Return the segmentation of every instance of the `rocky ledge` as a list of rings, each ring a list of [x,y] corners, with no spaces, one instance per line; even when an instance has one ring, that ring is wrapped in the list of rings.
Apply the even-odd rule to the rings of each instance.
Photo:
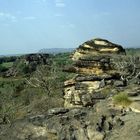
[[[140,114],[135,113],[131,111],[127,112],[126,112],[122,109],[123,110],[118,110],[111,107],[108,100],[104,101],[102,101],[98,103],[93,107],[95,108],[90,107],[82,108],[71,108],[73,109],[57,108],[51,109],[45,114],[24,118],[23,120],[19,120],[14,123],[3,129],[2,128],[3,126],[0,127],[0,139],[3,140],[125,140],[123,139],[132,140],[136,140],[140,139],[140,131],[139,122]]]

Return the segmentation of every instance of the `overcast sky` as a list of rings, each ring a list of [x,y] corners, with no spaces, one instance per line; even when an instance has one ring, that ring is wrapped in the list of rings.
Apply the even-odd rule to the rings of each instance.
[[[136,46],[140,46],[140,0],[0,0],[0,54],[10,54],[25,53],[36,52],[40,49],[45,48],[72,48],[76,47],[85,41],[94,38],[98,37],[107,39],[111,41],[122,45],[125,47]]]

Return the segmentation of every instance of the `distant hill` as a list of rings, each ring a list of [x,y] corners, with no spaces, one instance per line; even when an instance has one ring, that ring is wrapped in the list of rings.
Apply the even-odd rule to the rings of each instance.
[[[75,50],[75,48],[46,48],[39,50],[39,53],[43,53],[52,54],[56,54],[60,53],[71,52]]]
[[[11,57],[15,56],[19,57],[17,56],[27,55],[25,54],[7,54],[3,55],[0,55],[0,58],[7,57]]]

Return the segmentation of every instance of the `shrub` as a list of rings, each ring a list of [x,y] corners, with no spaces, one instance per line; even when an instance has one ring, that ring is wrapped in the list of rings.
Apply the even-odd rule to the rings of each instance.
[[[4,72],[8,70],[7,68],[1,65],[0,66],[0,72]]]
[[[108,95],[110,95],[112,93],[111,88],[112,87],[107,87],[102,89],[102,93],[107,96]]]
[[[126,107],[130,105],[132,101],[129,99],[127,94],[123,92],[120,92],[120,93],[114,96],[113,99],[115,104],[120,105],[124,107]]]
[[[113,69],[115,69],[120,73],[122,77],[126,79],[127,81],[132,79],[135,78],[139,77],[140,75],[140,57],[136,56],[133,56],[130,55],[126,56],[121,56],[117,57],[119,56],[116,57],[115,55],[111,61]]]

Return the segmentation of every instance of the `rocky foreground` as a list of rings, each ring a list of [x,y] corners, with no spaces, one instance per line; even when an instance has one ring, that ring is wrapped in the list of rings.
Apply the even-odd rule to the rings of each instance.
[[[65,68],[65,71],[75,73],[74,77],[64,83],[64,108],[54,108],[47,111],[46,114],[39,114],[35,116],[29,116],[24,119],[15,122],[6,127],[4,124],[0,125],[0,140],[65,140],[140,140],[140,86],[139,88],[140,81],[139,68],[135,68],[135,70],[129,78],[127,74],[123,74],[118,70],[114,64],[114,57],[121,58],[125,56],[125,51],[122,46],[115,44],[103,39],[94,39],[84,43],[75,51],[71,57],[74,62],[72,66]],[[121,92],[126,94],[130,102],[127,105],[124,101],[124,104],[115,104],[113,97]]]

